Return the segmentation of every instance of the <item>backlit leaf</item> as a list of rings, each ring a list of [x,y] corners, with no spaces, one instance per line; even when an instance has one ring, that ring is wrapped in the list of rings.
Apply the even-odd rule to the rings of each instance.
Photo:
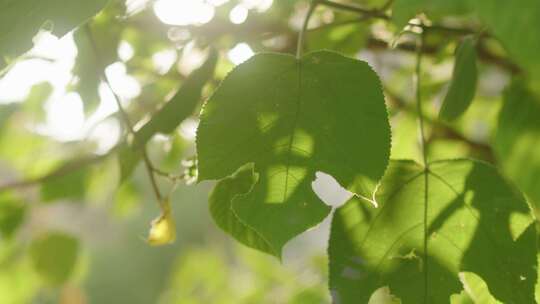
[[[329,213],[330,207],[326,205],[316,196],[311,187],[316,172],[321,171],[330,174],[343,186],[359,195],[370,196],[387,165],[390,146],[389,125],[379,78],[366,63],[326,51],[307,54],[300,61],[289,55],[267,53],[256,55],[232,71],[204,106],[197,135],[199,181],[225,178],[245,164],[254,163],[254,170],[259,177],[251,192],[245,195],[233,197],[232,209],[239,219],[266,240],[276,255],[280,256],[282,247],[288,240],[320,222]]]
[[[135,146],[140,146],[147,142],[154,134],[159,133],[170,134],[177,128],[180,123],[193,114],[197,106],[201,100],[202,89],[208,81],[213,75],[215,66],[217,62],[218,55],[216,50],[210,49],[208,57],[201,67],[191,73],[187,79],[183,82],[181,87],[176,94],[155,113],[150,120],[137,131],[135,137]]]
[[[498,173],[495,168],[486,163],[469,160],[444,160],[430,163],[428,171],[412,161],[395,161],[391,163],[376,195],[377,207],[365,202],[353,199],[337,210],[333,220],[329,247],[330,269],[330,287],[335,303],[365,303],[376,289],[385,286],[405,304],[422,303],[448,303],[451,297],[470,287],[461,280],[463,273],[474,273],[486,283],[491,294],[504,303],[534,303],[534,289],[536,281],[536,233],[529,207],[523,197],[515,192]],[[483,287],[476,281],[476,291]]]
[[[447,94],[444,100],[439,114],[441,118],[450,121],[455,119],[465,112],[473,100],[476,91],[477,75],[477,70],[475,42],[472,36],[464,39],[456,51],[454,67],[452,77]]]
[[[468,0],[478,16],[501,42],[511,56],[521,67],[530,72],[534,79],[540,81],[540,58],[538,55],[540,48],[540,36],[534,29],[540,28],[540,2],[536,0],[502,1],[493,0]]]
[[[30,254],[34,268],[39,275],[48,283],[54,285],[58,285],[66,281],[70,276],[77,261],[79,245],[77,239],[67,234],[55,232],[51,232],[43,235],[33,240],[30,246]]]
[[[101,82],[102,69],[117,60],[117,53],[122,27],[116,18],[126,11],[122,1],[113,1],[86,26],[78,29],[74,32],[74,40],[77,46],[77,56],[73,72],[77,77],[77,81],[73,88],[79,93],[84,103],[84,107],[85,113],[90,114],[96,109],[100,101],[100,97],[98,93],[99,86]]]
[[[0,193],[0,239],[5,238],[10,238],[14,234],[17,229],[22,223],[24,216],[26,212],[26,207],[25,202],[15,196],[9,192]]]
[[[128,179],[132,175],[135,170],[141,159],[141,155],[136,151],[129,144],[124,142],[119,146],[118,151],[117,157],[120,171],[120,183],[122,183]]]
[[[538,213],[540,205],[540,99],[524,88],[521,84],[516,81],[505,93],[505,98],[503,107],[500,112],[498,126],[494,144],[494,149],[498,159],[504,171],[510,178],[516,182],[520,189],[526,193],[532,201]]]
[[[237,240],[242,243],[250,247],[275,255],[279,255],[279,253],[274,251],[270,244],[260,235],[253,229],[242,222],[235,213],[232,208],[232,204],[233,200],[236,196],[243,195],[251,191],[252,187],[257,182],[258,177],[253,171],[253,166],[245,166],[232,176],[222,180],[216,185],[209,198],[211,215],[218,226]]]
[[[2,0],[0,3],[0,35],[0,70],[6,65],[5,59],[10,58],[15,58],[32,47],[32,39],[41,27],[46,26],[51,28],[53,35],[62,36],[82,23],[97,13],[104,7],[108,0],[49,0],[45,1],[39,0]]]
[[[42,201],[47,202],[63,199],[79,200],[83,199],[87,189],[87,178],[89,174],[88,167],[84,166],[71,170],[72,167],[76,167],[78,166],[77,162],[69,162],[54,170],[57,173],[44,180],[41,185],[41,197]]]

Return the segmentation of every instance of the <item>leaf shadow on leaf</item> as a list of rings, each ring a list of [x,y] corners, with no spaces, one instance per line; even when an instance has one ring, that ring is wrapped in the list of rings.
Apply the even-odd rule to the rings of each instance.
[[[300,61],[291,55],[275,54],[258,54],[232,71],[204,106],[197,134],[197,148],[199,164],[199,181],[226,178],[242,166],[251,163],[259,177],[251,192],[234,197],[231,207],[236,216],[266,239],[273,249],[272,254],[280,257],[282,248],[290,239],[321,222],[329,213],[331,208],[316,195],[312,188],[317,172],[323,172],[333,177],[342,186],[352,192],[370,197],[377,182],[386,167],[390,144],[389,125],[380,82],[373,70],[364,62],[344,57],[338,54],[324,51],[307,54]]]
[[[534,288],[536,280],[536,252],[535,229],[529,208],[521,194],[516,194],[490,165],[468,160],[451,160],[431,163],[428,179],[428,209],[413,205],[424,188],[423,169],[412,170],[411,162],[394,162],[383,180],[378,198],[381,205],[376,209],[354,198],[337,211],[333,221],[329,248],[330,262],[330,288],[338,303],[367,302],[370,296],[377,288],[388,286],[392,294],[401,298],[404,303],[448,303],[450,296],[457,294],[463,289],[459,274],[465,272],[473,273],[485,281],[491,293],[504,303],[534,303]],[[367,206],[372,220],[366,216],[361,205]],[[427,229],[425,234],[423,218],[427,209]],[[428,246],[425,254],[424,243]],[[418,170],[422,173],[414,177]]]

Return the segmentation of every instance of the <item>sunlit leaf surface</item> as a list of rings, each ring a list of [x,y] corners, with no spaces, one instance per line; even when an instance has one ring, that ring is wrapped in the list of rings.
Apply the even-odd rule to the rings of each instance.
[[[316,172],[321,171],[332,175],[341,185],[358,194],[370,197],[374,187],[386,168],[390,147],[389,124],[378,77],[366,63],[352,59],[330,52],[309,53],[299,60],[290,55],[272,54],[259,54],[233,70],[205,105],[197,135],[197,145],[199,165],[199,180],[218,179],[226,177],[245,164],[254,162],[254,170],[259,177],[252,190],[245,195],[233,197],[231,208],[245,225],[249,226],[268,242],[274,255],[280,256],[283,245],[293,237],[320,222],[328,213],[330,208],[317,197],[311,188]]]
[[[365,303],[377,288],[388,286],[391,292],[405,303],[448,303],[451,295],[460,293],[462,289],[473,290],[459,279],[467,272],[475,274],[486,283],[494,297],[504,303],[534,303],[534,289],[536,282],[536,232],[528,206],[522,196],[514,191],[492,166],[485,163],[467,160],[432,161],[427,172],[413,161],[393,161],[382,181],[376,196],[378,207],[354,198],[337,211],[333,221],[329,248],[330,268],[330,287],[335,303]],[[476,290],[483,289],[474,279]]]
[[[540,99],[523,87],[520,83],[516,82],[506,91],[505,96],[504,105],[499,115],[498,127],[494,143],[494,147],[503,169],[531,199],[536,209],[540,206],[540,155],[539,151],[540,147]]]

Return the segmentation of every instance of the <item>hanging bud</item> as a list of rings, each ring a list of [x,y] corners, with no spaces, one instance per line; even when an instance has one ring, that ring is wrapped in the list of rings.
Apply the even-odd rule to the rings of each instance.
[[[159,246],[169,244],[174,242],[176,237],[175,225],[172,216],[169,199],[166,199],[163,203],[162,214],[157,218],[152,221],[150,230],[149,235],[147,240],[150,245],[155,246]]]

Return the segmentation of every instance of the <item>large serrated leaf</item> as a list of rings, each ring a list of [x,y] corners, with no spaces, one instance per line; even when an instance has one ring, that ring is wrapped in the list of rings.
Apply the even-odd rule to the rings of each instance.
[[[41,27],[49,23],[52,28],[53,35],[62,36],[97,13],[105,6],[108,0],[49,0],[45,1],[41,0],[0,0],[0,35],[0,70],[6,65],[4,59],[9,58],[14,58],[31,48],[32,44],[32,39]]]
[[[469,160],[449,160],[430,163],[429,171],[412,161],[393,161],[381,183],[376,199],[379,207],[353,199],[337,210],[332,225],[329,250],[330,268],[330,287],[336,303],[366,303],[373,291],[386,285],[404,304],[433,303],[449,303],[451,295],[457,295],[464,287],[461,278],[467,273],[474,273],[486,283],[491,294],[504,303],[534,303],[534,290],[536,279],[536,232],[528,205],[522,196],[514,191],[492,166],[485,163]],[[475,283],[477,291],[483,287]]]
[[[449,121],[454,120],[466,111],[473,99],[476,91],[477,75],[477,68],[476,57],[475,40],[471,37],[467,37],[462,42],[456,51],[455,61],[452,78],[446,96],[444,100],[439,114],[441,118]]]
[[[204,106],[197,134],[199,180],[219,179],[227,177],[245,164],[254,163],[254,169],[259,177],[251,192],[233,199],[231,208],[244,224],[253,229],[270,244],[274,253],[279,256],[283,245],[289,240],[324,219],[330,210],[313,192],[311,185],[318,170],[332,175],[341,185],[358,194],[369,196],[386,168],[390,146],[389,125],[379,78],[365,62],[347,58],[335,53],[325,51],[311,53],[298,60],[294,56],[279,54],[258,54],[233,70]]]

